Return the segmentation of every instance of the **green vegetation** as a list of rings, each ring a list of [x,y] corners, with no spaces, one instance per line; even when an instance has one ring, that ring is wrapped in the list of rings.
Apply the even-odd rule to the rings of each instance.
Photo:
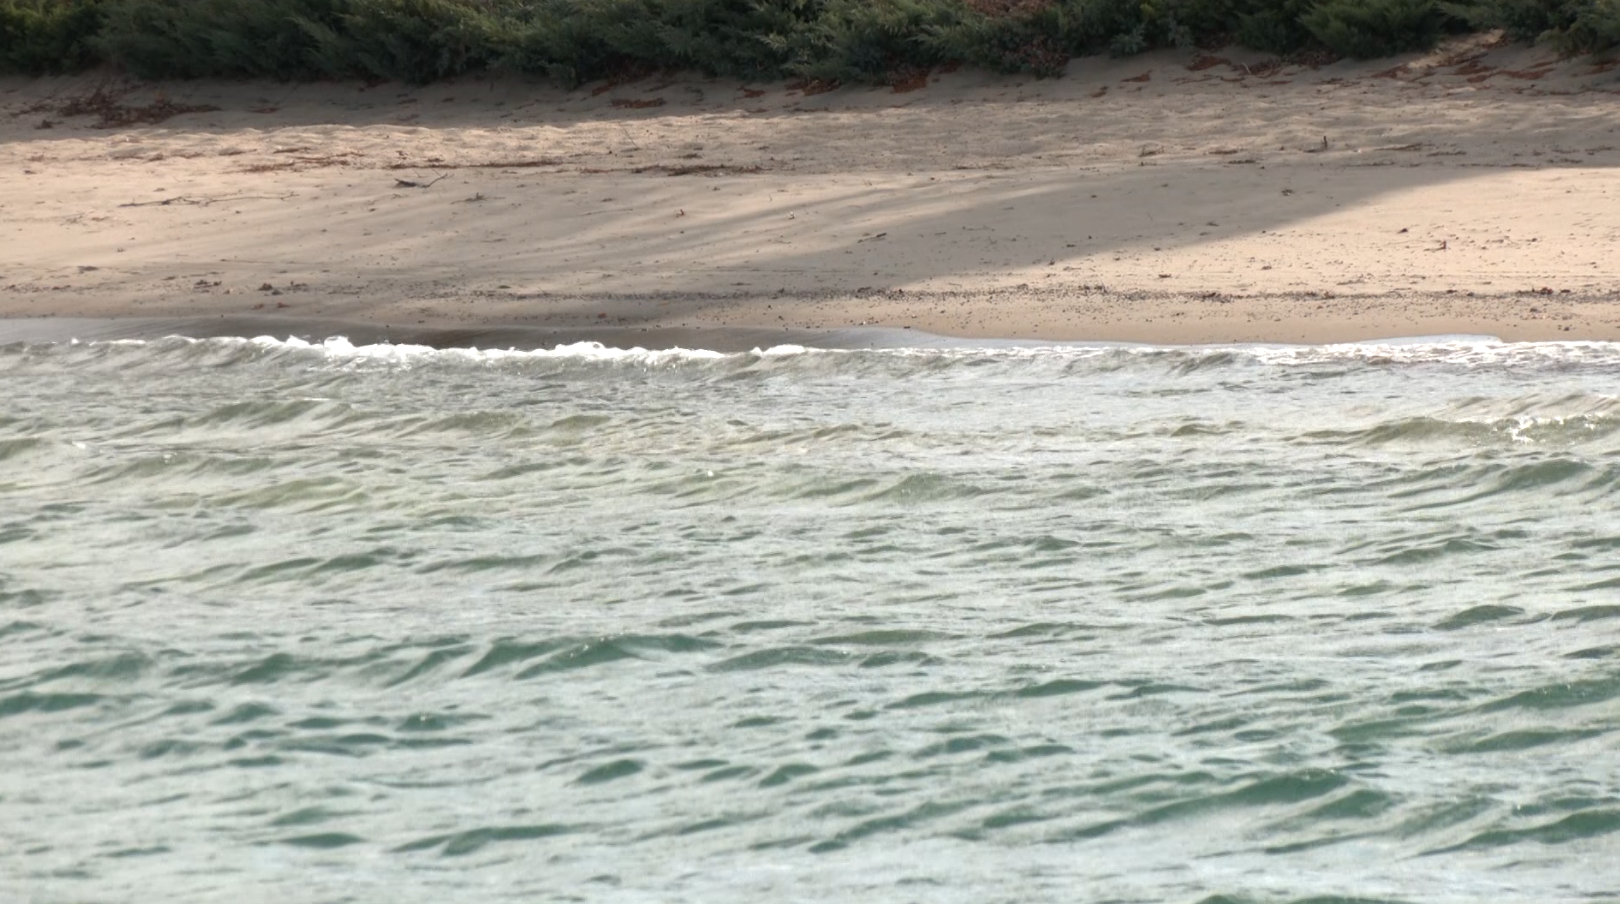
[[[1599,52],[1620,46],[1620,0],[1480,0],[1456,10],[1456,14],[1475,27],[1500,27],[1517,40],[1548,41],[1565,53]]]
[[[101,28],[103,3],[95,2],[78,3],[13,0],[0,0],[0,72],[40,73],[74,71],[94,64],[103,58],[95,43]]]
[[[1269,53],[1372,57],[1429,46],[1445,32],[1501,26],[1517,39],[1549,41],[1569,53],[1620,47],[1620,0],[0,0],[0,72],[49,73],[109,64],[143,77],[371,78],[423,82],[474,71],[501,70],[543,75],[568,84],[666,66],[746,79],[798,78],[823,81],[902,82],[933,66],[964,63],[1000,71],[1055,75],[1070,56],[1107,52],[1122,56],[1157,47],[1218,46],[1234,41]]]
[[[1385,0],[1371,4],[1360,0],[1325,0],[1301,17],[1300,22],[1316,39],[1338,54],[1356,58],[1373,58],[1403,51],[1424,49],[1433,45],[1443,29],[1445,15],[1432,0]]]

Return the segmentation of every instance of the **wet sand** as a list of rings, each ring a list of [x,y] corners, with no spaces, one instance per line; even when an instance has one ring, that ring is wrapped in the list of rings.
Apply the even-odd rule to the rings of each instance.
[[[197,339],[264,336],[316,343],[341,338],[356,346],[381,344],[418,345],[434,348],[465,348],[533,350],[582,343],[598,343],[607,347],[661,349],[678,348],[703,349],[731,353],[787,345],[831,349],[981,346],[986,340],[933,335],[905,328],[862,327],[846,329],[758,329],[703,326],[691,328],[609,327],[549,328],[545,327],[489,325],[461,327],[406,325],[395,327],[373,322],[258,315],[203,317],[121,317],[99,318],[69,317],[0,318],[0,342],[51,343],[162,339],[176,336]],[[989,340],[997,344],[1028,344],[1015,340]]]

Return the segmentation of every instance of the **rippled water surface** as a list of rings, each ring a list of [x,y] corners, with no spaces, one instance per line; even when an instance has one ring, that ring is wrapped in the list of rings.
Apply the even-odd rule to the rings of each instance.
[[[34,902],[844,901],[1584,901],[1620,899],[1620,346],[1448,344],[1302,349],[1033,349],[711,354],[615,352],[594,347],[507,354],[230,340],[0,347],[0,900]]]

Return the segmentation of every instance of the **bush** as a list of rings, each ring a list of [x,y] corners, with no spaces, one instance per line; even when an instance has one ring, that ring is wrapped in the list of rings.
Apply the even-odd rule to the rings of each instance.
[[[1300,22],[1322,45],[1343,56],[1364,59],[1390,55],[1405,51],[1426,49],[1434,44],[1441,32],[1444,16],[1433,0],[1326,0],[1301,17]]]
[[[999,71],[1057,75],[1071,56],[1108,51],[1120,56],[1158,47],[1218,46],[1231,40],[1278,55],[1324,46],[1346,56],[1369,57],[1428,47],[1444,30],[1465,22],[1476,28],[1504,27],[1518,39],[1547,38],[1569,53],[1620,46],[1620,0],[0,0],[0,72],[53,73],[108,62],[143,77],[263,77],[285,79],[356,77],[423,82],[485,69],[544,75],[568,84],[668,67],[751,80],[796,76],[830,82],[915,81],[920,72],[941,64],[965,63]]]
[[[883,82],[890,72],[907,67],[929,67],[949,59],[939,53],[938,31],[947,30],[959,22],[966,9],[960,3],[935,0],[821,0],[796,32],[773,40],[771,44],[786,55],[783,71],[813,80]]]
[[[92,65],[99,60],[99,52],[94,42],[102,27],[103,5],[98,2],[72,2],[68,0],[3,0],[0,4],[0,72],[17,72],[34,75],[75,71]]]
[[[501,28],[496,16],[484,6],[450,0],[348,0],[334,5],[337,23],[305,16],[293,20],[315,43],[311,56],[323,72],[335,76],[359,76],[422,83],[488,68],[499,56],[494,38]]]
[[[1590,2],[1582,3],[1573,23],[1555,38],[1557,43],[1563,53],[1600,52],[1620,46],[1620,0],[1590,0]]]
[[[106,59],[143,78],[192,78],[208,76],[307,79],[329,74],[316,57],[317,42],[310,28],[330,28],[338,25],[336,5],[328,0],[108,0],[105,25],[96,43]]]
[[[1562,0],[1484,0],[1480,4],[1455,7],[1455,12],[1476,27],[1484,29],[1501,28],[1514,40],[1534,41],[1549,33],[1559,31],[1573,23],[1573,4]]]
[[[1309,0],[1284,0],[1267,4],[1249,3],[1236,12],[1233,33],[1239,43],[1254,49],[1284,56],[1305,48],[1315,42],[1312,34],[1302,23],[1302,18],[1309,10]]]
[[[566,84],[657,67],[691,69],[714,75],[751,79],[782,77],[795,51],[802,48],[811,0],[538,0],[518,6],[508,2],[494,7],[495,31],[489,36],[492,52],[490,67],[546,75]]]
[[[1150,42],[1145,33],[1142,6],[1127,0],[966,0],[954,21],[933,27],[929,35],[936,57],[955,62],[964,62],[1002,72],[1029,72],[1041,77],[1060,74],[1069,57],[1110,50],[1121,56],[1146,48]]]
[[[597,20],[622,24],[609,25],[607,36],[615,55],[661,66],[699,70],[707,74],[747,79],[780,77],[788,60],[785,38],[803,31],[814,9],[807,0],[641,0],[631,7],[630,14],[604,13]]]
[[[1545,40],[1567,53],[1597,52],[1620,46],[1620,0],[1486,0],[1478,5],[1461,12],[1475,27],[1501,27],[1514,39],[1529,41]]]

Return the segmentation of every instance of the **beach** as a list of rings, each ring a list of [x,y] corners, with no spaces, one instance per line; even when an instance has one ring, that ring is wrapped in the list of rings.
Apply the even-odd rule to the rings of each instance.
[[[1620,900],[1619,532],[1620,302],[1620,68],[1479,35],[1419,56],[1311,67],[1223,49],[1075,60],[1058,80],[937,71],[895,87],[753,84],[665,73],[565,90],[510,77],[433,84],[129,82],[104,74],[0,84],[0,897],[2,901],[616,902],[913,901],[1541,904]]]
[[[901,88],[743,83],[672,73],[566,90],[519,79],[465,79],[426,86],[196,82],[130,83],[105,74],[0,81],[0,316],[36,337],[73,331],[38,318],[89,318],[104,330],[218,333],[221,320],[263,324],[270,333],[366,329],[489,339],[762,335],[881,328],[950,337],[1167,343],[1330,342],[1421,335],[1492,335],[1507,340],[1620,339],[1620,68],[1482,36],[1455,40],[1428,54],[1317,66],[1291,65],[1237,48],[1078,59],[1056,80],[943,71]]]

